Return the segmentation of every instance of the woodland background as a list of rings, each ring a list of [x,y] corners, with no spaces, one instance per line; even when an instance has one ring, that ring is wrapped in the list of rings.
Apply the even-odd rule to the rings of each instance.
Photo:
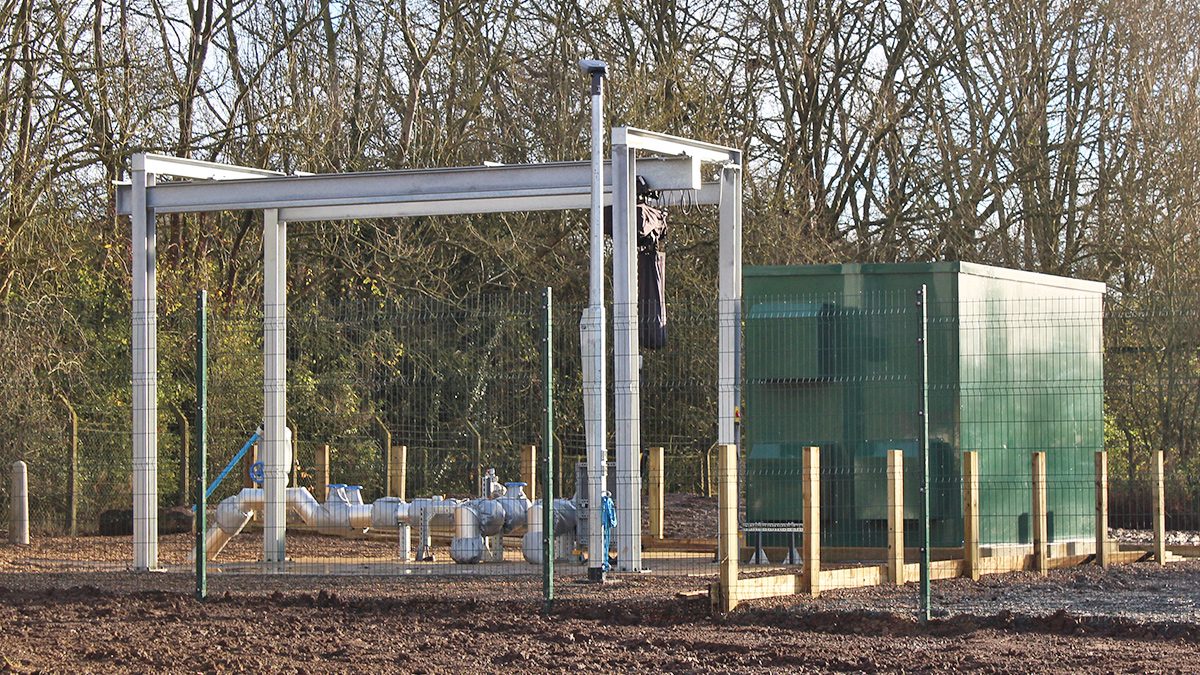
[[[127,177],[131,153],[146,151],[287,171],[327,172],[584,159],[588,154],[588,96],[576,61],[596,57],[609,63],[608,120],[745,149],[745,264],[963,260],[1102,281],[1109,286],[1107,343],[1106,434],[1116,470],[1133,476],[1153,449],[1166,449],[1170,466],[1189,471],[1198,460],[1200,248],[1200,6],[1171,0],[805,0],[430,1],[0,0],[0,446],[5,460],[62,457],[69,410],[78,414],[99,467],[128,460],[130,268],[129,223],[113,213],[113,181]],[[441,316],[552,286],[564,307],[585,299],[588,262],[586,212],[293,224],[290,228],[288,285],[295,316],[332,321],[400,303],[392,318],[435,301]],[[225,358],[214,376],[244,383],[227,405],[255,420],[256,312],[261,300],[261,236],[256,213],[164,217],[159,221],[160,373],[166,446],[190,405],[191,348],[186,342],[195,291],[208,288],[218,322],[245,355]],[[364,366],[336,329],[294,338],[292,399],[312,440],[339,434],[373,435],[380,391],[400,381],[362,387]],[[712,296],[715,285],[715,219],[697,209],[673,208],[667,249],[669,290],[678,309]],[[354,340],[431,372],[478,378],[483,357],[459,359],[377,344],[386,330]],[[494,355],[500,330],[493,330],[480,353]],[[526,318],[536,336],[532,298]]]

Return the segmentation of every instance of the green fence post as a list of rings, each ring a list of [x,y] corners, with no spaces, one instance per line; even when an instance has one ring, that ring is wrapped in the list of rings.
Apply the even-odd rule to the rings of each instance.
[[[197,437],[195,459],[196,467],[195,498],[196,510],[195,583],[195,595],[197,600],[203,601],[207,594],[207,553],[205,543],[207,525],[206,508],[207,467],[206,462],[207,400],[207,324],[206,313],[207,295],[205,290],[200,290],[197,295],[196,316],[196,372],[195,376],[196,394],[196,433]]]
[[[543,292],[542,313],[542,322],[543,432],[542,469],[543,485],[542,489],[543,545],[543,612],[548,613],[552,610],[554,597],[553,586],[555,549],[554,544],[554,480],[553,393],[552,295],[552,287],[546,287]]]
[[[920,329],[918,342],[920,364],[919,369],[921,393],[919,416],[919,463],[921,468],[920,499],[920,564],[919,599],[921,623],[927,623],[931,615],[930,560],[930,526],[929,461],[928,452],[929,430],[928,409],[929,397],[928,374],[928,297],[927,285],[922,284],[918,292],[917,305],[920,311]]]

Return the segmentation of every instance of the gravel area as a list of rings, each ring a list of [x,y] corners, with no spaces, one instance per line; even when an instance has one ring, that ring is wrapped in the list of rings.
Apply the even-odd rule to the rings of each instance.
[[[987,576],[977,581],[966,579],[940,580],[932,583],[933,608],[938,616],[966,615],[980,617],[995,616],[1003,612],[1042,617],[1064,612],[1081,617],[1100,617],[1150,623],[1180,623],[1200,626],[1200,561],[1188,560],[1161,567],[1154,563],[1118,564],[1105,569],[1090,565],[1051,571],[1046,578],[1029,571]],[[860,611],[879,612],[912,617],[917,615],[917,584],[910,583],[900,587],[891,586],[829,591],[816,600],[801,601],[783,600],[757,601],[767,606],[807,607],[810,611],[856,612]]]
[[[1110,539],[1121,543],[1146,544],[1155,542],[1153,530],[1114,528],[1109,530]],[[1191,545],[1200,545],[1200,532],[1185,530],[1167,530],[1166,535],[1166,542],[1167,546]]]

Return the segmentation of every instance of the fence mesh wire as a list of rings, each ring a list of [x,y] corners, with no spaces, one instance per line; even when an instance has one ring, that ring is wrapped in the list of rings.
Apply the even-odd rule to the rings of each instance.
[[[1157,508],[1170,551],[1194,555],[1200,523],[1196,410],[1200,403],[1195,346],[1196,298],[1013,297],[963,301],[934,297],[927,308],[930,540],[934,560],[964,555],[963,452],[980,453],[979,542],[989,556],[1028,552],[1034,537],[1032,453],[1047,452],[1047,536],[1056,554],[1086,553],[1095,549],[1095,452],[1108,450],[1108,523],[1115,548],[1153,550]],[[490,468],[501,484],[537,474],[531,455],[542,445],[540,352],[543,320],[537,296],[509,294],[458,299],[418,299],[288,307],[288,425],[295,441],[290,483],[326,501],[326,484],[359,486],[365,504],[387,497],[476,499]],[[920,544],[921,318],[912,291],[760,298],[744,305],[738,510],[739,560],[751,571],[799,566],[804,522],[802,448],[818,446],[822,561],[826,565],[883,561],[899,521],[910,565]],[[40,546],[25,558],[128,567],[131,556],[131,445],[128,330],[79,354],[80,370],[54,391],[38,385],[18,348],[21,325],[0,334],[11,376],[3,379],[0,454],[6,467],[19,458],[29,464],[31,525]],[[641,499],[640,520],[645,570],[715,579],[718,572],[717,331],[717,303],[672,301],[665,348],[641,351]],[[190,530],[195,315],[185,306],[159,317],[159,450],[160,564],[183,572],[194,540]],[[213,479],[252,435],[262,418],[262,315],[217,313],[210,318],[209,476]],[[434,563],[403,560],[396,530],[337,537],[320,535],[290,514],[288,557],[318,564],[307,571],[401,574],[417,569],[441,574],[496,573],[500,567],[452,563],[453,518],[435,522],[429,539]],[[585,455],[579,305],[563,302],[554,309],[556,497],[574,497]],[[253,571],[262,554],[259,522],[252,521],[214,561],[214,571]],[[209,509],[251,485],[252,450],[213,491]],[[507,573],[537,575],[541,568],[523,561],[519,527],[503,541]],[[581,573],[586,539],[560,539],[560,574]],[[899,450],[903,475],[900,495],[889,493],[887,452]],[[1163,497],[1155,501],[1154,457],[1164,456]],[[607,429],[610,448],[614,440],[613,388],[610,380]],[[8,522],[8,480],[0,488],[0,512]],[[414,556],[421,543],[414,527],[409,545]],[[888,516],[902,502],[902,517]]]

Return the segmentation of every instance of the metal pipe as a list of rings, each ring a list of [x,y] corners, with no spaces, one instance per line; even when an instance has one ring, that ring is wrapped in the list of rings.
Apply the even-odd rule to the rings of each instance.
[[[18,460],[12,464],[10,498],[10,522],[9,526],[10,540],[11,544],[27,546],[30,544],[29,525],[28,490],[27,466],[24,461]]]
[[[590,76],[591,92],[591,198],[590,203],[591,215],[590,250],[589,305],[594,306],[603,305],[603,271],[604,267],[603,226],[603,194],[604,190],[603,173],[604,116],[603,101],[604,80],[607,68],[603,62],[595,60],[583,60],[578,63],[582,72]]]
[[[577,509],[572,501],[565,499],[554,499],[549,509],[545,509],[545,501],[538,499],[530,507],[527,520],[528,530],[522,540],[522,550],[525,560],[531,564],[545,564],[545,553],[553,554],[553,548],[545,548],[543,542],[575,532],[577,523]],[[545,517],[548,512],[553,518]]]
[[[581,71],[591,78],[592,127],[591,131],[592,155],[589,304],[581,323],[581,348],[584,364],[583,385],[588,472],[590,493],[593,497],[590,504],[589,580],[603,582],[608,551],[601,552],[603,540],[595,534],[602,530],[602,512],[599,498],[605,488],[607,463],[606,434],[605,328],[603,282],[604,258],[603,235],[603,89],[606,66],[602,61],[584,60],[579,63]]]
[[[507,490],[504,496],[496,500],[503,509],[503,533],[509,533],[525,525],[527,513],[531,504],[523,490],[525,483],[506,483]]]
[[[211,485],[207,488],[204,496],[206,499],[210,497],[224,479],[232,470],[253,445],[261,438],[262,431],[262,427],[260,426],[221,471]]]
[[[344,536],[360,534],[368,529],[394,530],[415,524],[422,527],[424,537],[432,521],[454,520],[455,536],[451,544],[451,556],[458,563],[476,563],[481,561],[486,548],[484,538],[528,526],[534,528],[527,518],[530,505],[519,484],[510,484],[511,489],[504,499],[478,499],[467,502],[437,497],[416,499],[411,503],[392,497],[384,497],[370,504],[353,503],[342,485],[331,486],[330,499],[321,505],[306,488],[287,488],[287,507],[294,511],[306,525],[316,528],[320,533]],[[204,551],[208,560],[214,559],[231,539],[242,531],[256,512],[264,509],[266,501],[265,489],[246,488],[217,505],[215,521],[186,560],[195,561],[198,551]],[[556,500],[555,532],[563,528],[574,530],[575,505],[566,500]]]
[[[455,535],[451,542],[450,554],[452,559],[457,563],[464,564],[475,564],[482,560],[485,547],[479,513],[468,505],[462,505],[455,512]]]

